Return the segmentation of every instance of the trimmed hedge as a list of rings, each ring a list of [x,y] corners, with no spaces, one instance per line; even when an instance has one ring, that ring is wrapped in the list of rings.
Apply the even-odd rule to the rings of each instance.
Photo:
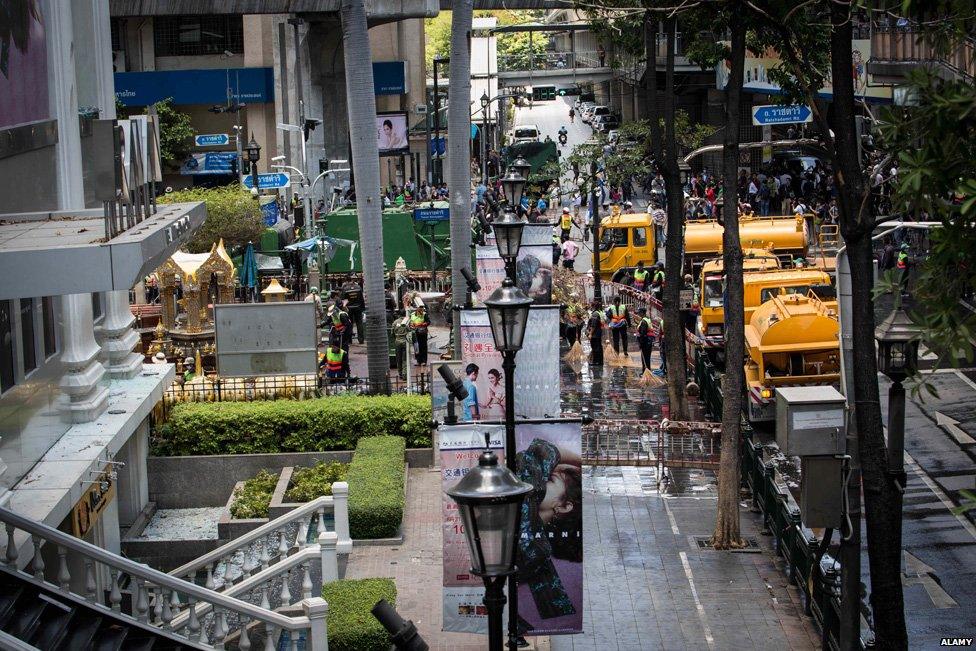
[[[404,481],[405,463],[404,459],[405,447],[403,438],[392,436],[377,436],[359,440],[346,477],[349,487],[349,521],[351,537],[355,539],[389,538],[396,536],[402,521],[405,502],[405,492]]]
[[[161,456],[175,456],[352,450],[361,438],[385,434],[401,437],[409,447],[427,447],[431,445],[430,430],[432,415],[430,396],[398,395],[394,396],[331,396],[317,399],[210,403],[187,403],[176,405],[154,441],[153,454]]]
[[[397,591],[393,578],[371,578],[359,580],[338,580],[323,585],[322,596],[327,602],[329,607],[326,621],[329,647],[330,651],[389,651],[392,643],[389,634],[370,612],[375,603],[381,599],[385,599],[392,604],[395,603]]]

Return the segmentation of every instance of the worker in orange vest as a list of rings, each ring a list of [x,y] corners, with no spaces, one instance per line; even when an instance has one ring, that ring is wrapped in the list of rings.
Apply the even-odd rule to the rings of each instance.
[[[619,354],[622,350],[623,354],[627,355],[627,328],[630,324],[630,315],[626,305],[621,304],[621,297],[618,295],[613,298],[613,303],[607,310],[607,316],[612,337],[612,343],[614,351]]]
[[[331,380],[347,379],[348,375],[347,356],[346,351],[342,348],[338,339],[334,338],[331,343],[325,354],[326,370],[327,377]]]

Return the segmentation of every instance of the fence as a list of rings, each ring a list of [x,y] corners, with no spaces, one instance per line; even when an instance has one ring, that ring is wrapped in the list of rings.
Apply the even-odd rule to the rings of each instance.
[[[926,33],[894,28],[884,29],[878,28],[872,34],[871,61],[878,63],[938,63],[971,80],[976,77],[976,42],[968,37],[955,44],[950,53],[943,54]]]
[[[582,435],[582,458],[584,464],[608,466],[655,466],[662,470],[667,467],[717,470],[719,462],[721,427],[719,423],[642,420],[624,421],[599,419],[583,426]]]

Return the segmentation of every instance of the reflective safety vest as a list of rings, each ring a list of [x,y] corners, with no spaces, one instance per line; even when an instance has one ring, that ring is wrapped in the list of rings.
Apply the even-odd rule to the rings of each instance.
[[[664,285],[665,281],[665,272],[660,270],[655,272],[653,283],[657,284]]]
[[[647,277],[649,273],[647,269],[634,269],[633,275],[635,283],[642,287],[646,284]]]
[[[645,334],[641,335],[647,338],[651,338],[654,336],[653,333],[654,325],[653,320],[649,317],[644,316],[641,320],[638,326],[638,334],[639,332],[640,325],[644,325],[646,327]]]
[[[342,316],[347,315],[346,311],[336,311],[332,317],[333,329],[337,332],[341,333],[344,329],[345,325],[342,321]]]
[[[572,225],[572,216],[567,213],[563,213],[560,220],[561,230],[570,230]]]
[[[328,371],[337,372],[342,370],[344,359],[346,354],[344,350],[340,349],[338,352],[334,352],[330,347],[326,352],[326,367]]]
[[[898,269],[903,270],[907,269],[907,263],[908,255],[904,252],[900,252],[897,259],[896,266]]]
[[[419,315],[415,313],[410,316],[410,327],[413,329],[419,329],[426,328],[426,320],[423,315]]]
[[[625,323],[626,315],[626,306],[622,305],[618,306],[612,304],[609,308],[611,316],[611,327],[618,327]]]

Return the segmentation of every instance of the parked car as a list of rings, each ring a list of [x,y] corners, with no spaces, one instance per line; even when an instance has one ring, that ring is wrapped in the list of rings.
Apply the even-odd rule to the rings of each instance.
[[[516,125],[513,130],[513,143],[532,142],[539,142],[539,130],[537,126],[530,124],[523,124],[521,125]]]
[[[577,110],[578,117],[582,120],[584,119],[584,114],[596,104],[588,101],[583,101],[579,106]]]
[[[594,107],[593,107],[587,115],[587,120],[591,125],[596,118],[601,116],[610,115],[611,111],[610,107],[603,105],[599,105]]]
[[[619,121],[615,116],[608,114],[594,116],[591,122],[591,125],[595,131],[606,133],[619,127]]]
[[[611,129],[607,134],[607,140],[611,145],[615,145],[617,142],[619,133],[617,129]]]
[[[574,104],[577,110],[581,109],[581,105],[586,102],[595,103],[595,96],[593,92],[582,92],[577,98]]]

